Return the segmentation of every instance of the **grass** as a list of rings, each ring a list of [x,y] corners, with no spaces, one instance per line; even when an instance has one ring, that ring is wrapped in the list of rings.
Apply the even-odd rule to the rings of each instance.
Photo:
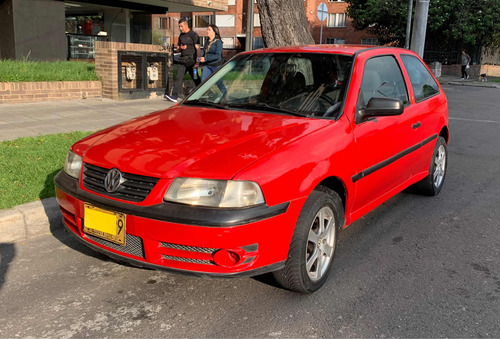
[[[65,157],[70,146],[75,142],[91,133],[92,132],[71,132],[67,133],[25,138],[21,138],[11,141],[6,141],[0,142],[0,209],[6,209],[11,207],[40,199],[51,197],[55,195],[53,178],[63,168]]]
[[[95,66],[93,63],[70,61],[44,62],[28,61],[0,60],[0,82],[27,82],[50,81],[91,81],[98,80],[95,70]]]

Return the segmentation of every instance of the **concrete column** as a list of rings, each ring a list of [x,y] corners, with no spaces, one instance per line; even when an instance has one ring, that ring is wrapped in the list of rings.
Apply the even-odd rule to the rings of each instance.
[[[411,50],[418,54],[421,57],[423,57],[424,51],[426,32],[427,20],[428,16],[428,12],[430,0],[417,0],[416,5],[415,12],[415,16],[413,26],[413,32],[411,40]]]

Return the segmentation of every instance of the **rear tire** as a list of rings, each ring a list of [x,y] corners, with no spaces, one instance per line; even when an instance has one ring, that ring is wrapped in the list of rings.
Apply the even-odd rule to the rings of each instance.
[[[443,137],[438,137],[434,150],[432,158],[429,167],[429,174],[425,178],[418,182],[414,184],[415,191],[421,194],[430,196],[434,196],[439,193],[443,186],[447,168],[447,162],[448,155],[446,142]]]
[[[344,212],[341,197],[335,192],[321,185],[309,195],[298,218],[291,242],[287,260],[283,269],[272,273],[280,285],[287,289],[303,293],[311,293],[319,289],[326,282],[334,257],[337,238],[337,231],[344,223]]]

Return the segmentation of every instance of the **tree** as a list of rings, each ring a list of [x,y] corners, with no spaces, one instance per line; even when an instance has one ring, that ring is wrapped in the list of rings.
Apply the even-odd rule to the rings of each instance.
[[[309,30],[303,0],[257,0],[257,5],[259,10],[262,35],[265,46],[270,47],[293,45],[297,45],[314,44],[314,40]]]
[[[478,0],[474,1],[460,0],[430,0],[426,39],[430,45],[451,46],[463,45],[474,46],[488,45],[494,42],[495,32],[500,32],[500,0]],[[350,4],[347,13],[353,20],[354,28],[359,29],[370,29],[382,43],[393,42],[400,45],[404,42],[408,0],[345,0]]]

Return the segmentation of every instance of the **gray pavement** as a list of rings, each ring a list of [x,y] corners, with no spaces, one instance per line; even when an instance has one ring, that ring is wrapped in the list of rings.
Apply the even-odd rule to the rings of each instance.
[[[0,141],[11,140],[21,137],[25,137],[74,131],[92,131],[102,129],[129,119],[152,112],[162,110],[174,105],[170,102],[158,99],[146,99],[122,101],[115,101],[107,99],[94,99],[18,104],[0,104]],[[61,219],[60,213],[54,197],[22,205],[6,210],[0,210],[0,243],[20,241],[50,233],[49,225]],[[439,83],[447,85],[470,86],[492,88],[500,88],[500,82],[492,82],[490,77],[488,82],[479,82],[475,77],[462,81],[458,77],[444,76],[439,78]]]
[[[95,99],[73,100],[33,103],[13,104],[0,104],[0,141],[11,140],[21,137],[26,137],[75,131],[92,131],[99,130],[132,118],[173,106],[171,102],[159,98],[145,99],[121,101],[115,101],[108,99]]]

